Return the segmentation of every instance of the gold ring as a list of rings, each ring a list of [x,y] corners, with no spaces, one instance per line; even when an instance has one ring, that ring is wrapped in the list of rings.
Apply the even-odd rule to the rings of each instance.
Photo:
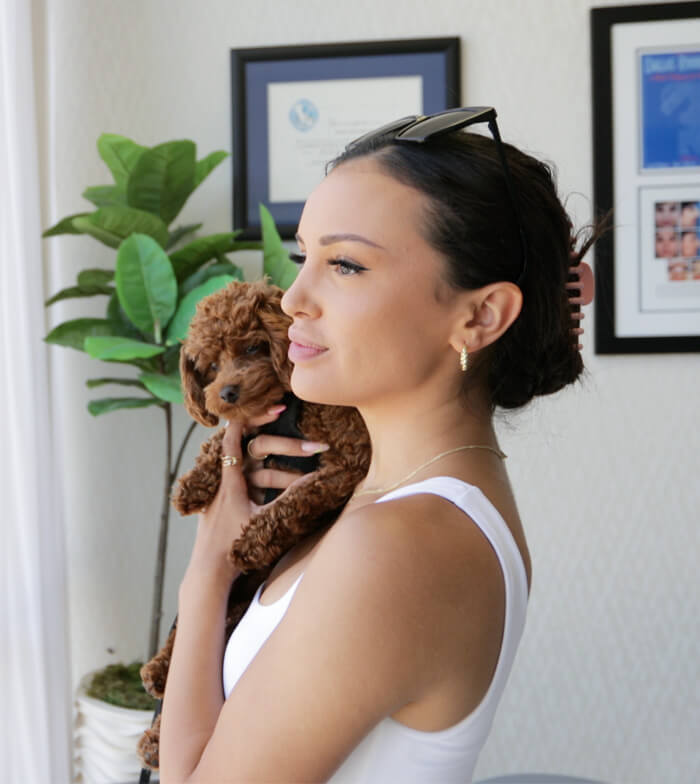
[[[265,460],[269,455],[265,455],[258,457],[256,456],[252,453],[250,448],[255,439],[253,438],[248,442],[247,447],[247,451],[250,457],[255,460]]]
[[[234,456],[225,455],[221,457],[221,461],[223,466],[236,466],[239,462],[239,457]]]

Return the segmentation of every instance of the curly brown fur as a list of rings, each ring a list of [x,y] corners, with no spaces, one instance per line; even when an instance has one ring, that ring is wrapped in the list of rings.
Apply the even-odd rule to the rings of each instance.
[[[181,352],[180,367],[187,411],[201,424],[215,427],[220,419],[246,421],[260,416],[290,392],[291,365],[287,355],[289,342],[287,332],[292,320],[281,311],[282,290],[266,283],[234,283],[200,301]],[[304,438],[329,444],[329,449],[318,456],[317,469],[302,476],[275,501],[264,506],[250,521],[232,545],[230,559],[243,572],[234,582],[229,599],[226,639],[244,614],[254,594],[280,557],[306,536],[333,521],[367,471],[370,458],[369,437],[362,418],[355,408],[303,403],[297,425]],[[172,498],[174,507],[185,516],[202,510],[212,503],[221,479],[221,458],[222,428],[203,444],[193,469],[181,478]],[[174,629],[162,650],[140,670],[148,692],[162,698],[175,635]],[[159,719],[139,743],[139,752],[147,767],[157,767]]]

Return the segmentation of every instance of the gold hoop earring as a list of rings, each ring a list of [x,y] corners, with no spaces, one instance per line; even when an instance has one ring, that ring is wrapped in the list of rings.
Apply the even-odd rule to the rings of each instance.
[[[460,354],[460,365],[462,372],[466,372],[468,365],[468,354],[466,346],[467,345],[463,345]]]

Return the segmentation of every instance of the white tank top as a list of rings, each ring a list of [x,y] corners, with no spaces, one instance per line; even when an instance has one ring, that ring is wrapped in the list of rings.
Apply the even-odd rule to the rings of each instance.
[[[469,515],[489,540],[500,562],[505,582],[505,618],[501,648],[494,676],[485,696],[473,711],[457,723],[443,730],[431,732],[410,728],[389,717],[379,722],[349,755],[328,781],[332,784],[384,784],[395,781],[405,784],[468,784],[471,780],[478,756],[488,736],[496,709],[507,680],[524,627],[528,594],[527,576],[520,552],[509,528],[497,510],[478,488],[455,478],[446,476],[432,478],[401,488],[381,497],[376,503],[420,493],[431,493],[446,498]],[[264,584],[259,587],[247,611],[236,627],[227,644],[223,662],[223,681],[225,696],[229,695],[243,672],[283,617],[304,574],[301,574],[283,597],[269,605],[261,605],[259,600]]]

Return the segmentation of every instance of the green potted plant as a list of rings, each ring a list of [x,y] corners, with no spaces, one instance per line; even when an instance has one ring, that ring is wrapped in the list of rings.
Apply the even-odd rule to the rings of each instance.
[[[116,250],[114,268],[87,268],[78,274],[76,284],[60,291],[47,300],[46,306],[68,298],[106,297],[105,315],[101,318],[77,318],[58,324],[45,336],[48,343],[83,351],[96,360],[122,365],[129,373],[100,375],[85,382],[90,389],[110,385],[130,388],[129,395],[102,397],[89,402],[88,411],[95,416],[126,409],[152,409],[163,415],[167,444],[147,655],[152,658],[159,646],[171,492],[185,448],[197,424],[189,426],[176,450],[173,441],[173,407],[183,403],[178,367],[180,346],[199,300],[234,280],[244,278],[241,270],[228,255],[244,249],[262,249],[264,274],[285,289],[294,279],[297,269],[283,246],[270,213],[261,205],[262,243],[238,241],[238,231],[197,236],[202,224],[172,225],[191,194],[229,154],[218,150],[197,161],[195,143],[181,139],[146,148],[119,134],[102,134],[97,141],[98,152],[113,176],[112,184],[88,187],[82,194],[95,209],[68,216],[43,233],[45,237],[67,234],[85,234]],[[84,767],[89,748],[100,745],[109,732],[119,737],[122,730],[89,732],[87,718],[114,712],[105,703],[120,705],[131,733],[125,745],[133,752],[133,766],[137,765],[134,744],[151,718],[150,697],[132,685],[138,662],[130,666],[112,665],[99,673],[94,673],[82,681],[78,696],[85,714],[76,731],[82,745]],[[116,781],[130,776],[132,762],[125,762],[111,749],[112,761],[96,763],[105,776],[104,765],[110,766]]]

